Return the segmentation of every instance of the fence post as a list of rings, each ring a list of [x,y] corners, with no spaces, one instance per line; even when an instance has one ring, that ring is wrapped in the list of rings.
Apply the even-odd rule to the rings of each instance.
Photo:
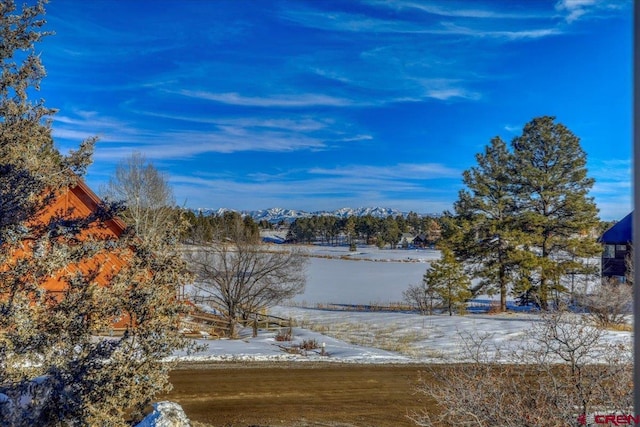
[[[253,330],[253,336],[254,338],[258,336],[258,317],[257,312],[255,315],[254,313]]]

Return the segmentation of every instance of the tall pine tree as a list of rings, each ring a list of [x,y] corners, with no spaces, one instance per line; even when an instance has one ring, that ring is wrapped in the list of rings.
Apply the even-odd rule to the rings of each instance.
[[[463,181],[467,188],[460,191],[458,200],[454,205],[456,215],[455,226],[448,229],[456,231],[448,237],[457,256],[462,259],[475,277],[481,279],[475,291],[484,291],[489,295],[500,293],[500,310],[505,311],[511,273],[517,264],[516,248],[520,240],[519,231],[514,227],[515,205],[513,190],[512,164],[513,160],[504,141],[496,136],[482,153],[476,154],[477,166],[471,168],[463,173]]]
[[[594,179],[587,177],[586,154],[581,148],[579,138],[561,123],[556,123],[554,117],[544,116],[534,119],[525,125],[522,135],[513,139],[512,146],[514,169],[513,180],[518,226],[526,238],[521,241],[521,247],[535,255],[528,292],[535,294],[543,310],[548,308],[550,297],[566,290],[561,283],[564,276],[588,268],[581,260],[599,253],[600,247],[590,234],[599,224],[595,202],[588,194],[594,183]]]

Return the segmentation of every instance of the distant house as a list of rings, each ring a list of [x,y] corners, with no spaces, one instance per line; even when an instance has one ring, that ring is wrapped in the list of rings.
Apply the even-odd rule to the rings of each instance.
[[[428,243],[427,236],[423,233],[421,233],[413,239],[413,245],[416,247],[424,248],[429,246],[429,241]]]
[[[404,248],[408,247],[412,245],[415,237],[412,233],[402,233],[400,237],[399,245]]]
[[[603,245],[603,250],[601,260],[601,274],[603,278],[614,278],[624,282],[626,279],[627,270],[626,259],[630,255],[632,242],[632,221],[633,213],[630,213],[603,233],[599,240]]]

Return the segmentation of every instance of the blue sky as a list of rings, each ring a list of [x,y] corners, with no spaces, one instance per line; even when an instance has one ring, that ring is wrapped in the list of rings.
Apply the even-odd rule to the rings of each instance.
[[[461,186],[461,172],[475,164],[475,156],[497,134],[509,143],[534,116],[552,115],[578,135],[588,156],[588,170],[596,182],[592,192],[603,219],[619,219],[631,210],[631,78],[632,3],[624,0],[502,1],[338,0],[92,1],[52,0],[47,9],[48,28],[57,33],[38,45],[48,75],[39,91],[49,106],[60,109],[53,122],[55,141],[63,152],[94,134],[100,138],[86,181],[98,191],[120,162],[134,151],[141,152],[169,177],[178,204],[190,207],[253,209],[280,207],[314,211],[346,207],[381,206],[422,213],[437,213],[451,208]]]

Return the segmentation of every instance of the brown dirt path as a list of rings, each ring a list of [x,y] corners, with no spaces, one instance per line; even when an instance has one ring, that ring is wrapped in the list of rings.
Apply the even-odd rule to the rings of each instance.
[[[250,364],[201,364],[183,365],[171,373],[171,381],[174,386],[173,392],[159,399],[179,402],[191,420],[217,427],[280,426],[294,427],[316,426],[398,427],[415,425],[406,416],[409,411],[423,409],[424,405],[421,396],[414,393],[419,373],[426,367],[415,365],[375,365],[284,363],[254,363]]]

